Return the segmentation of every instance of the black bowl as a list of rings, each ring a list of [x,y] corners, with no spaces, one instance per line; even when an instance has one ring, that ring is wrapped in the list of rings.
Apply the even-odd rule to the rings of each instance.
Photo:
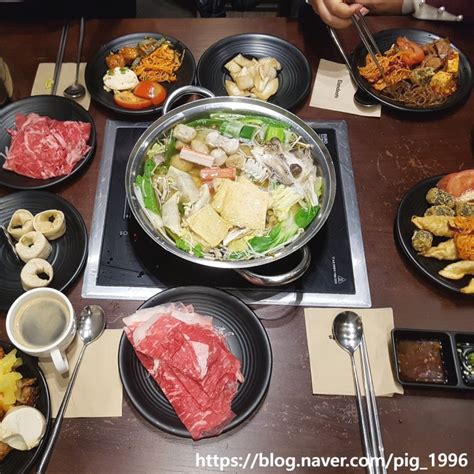
[[[438,272],[452,262],[444,260],[441,261],[434,258],[430,258],[421,256],[414,250],[411,241],[412,236],[416,227],[411,221],[411,216],[423,216],[426,209],[430,206],[425,199],[426,194],[430,188],[435,187],[437,183],[444,175],[440,175],[426,179],[415,186],[404,196],[399,206],[395,222],[395,236],[404,254],[416,269],[418,271],[434,283],[444,288],[461,294],[460,289],[468,285],[471,276],[467,275],[460,280],[453,280],[442,277]],[[446,238],[435,238],[433,245],[437,245],[441,241],[446,240]]]
[[[470,94],[472,87],[472,73],[470,64],[468,58],[457,48],[453,45],[451,45],[459,54],[460,59],[459,74],[459,86],[457,91],[452,95],[442,104],[425,107],[410,106],[399,102],[388,99],[375,90],[369,82],[360,75],[358,68],[365,65],[365,59],[368,52],[361,42],[352,53],[351,58],[352,67],[358,87],[382,104],[390,108],[402,111],[415,112],[433,112],[445,110],[455,106],[465,100]],[[413,41],[420,44],[426,44],[443,38],[435,34],[422,30],[412,29],[393,29],[386,30],[373,34],[374,39],[382,53],[388,50],[395,42],[399,36],[404,36]]]
[[[7,106],[0,111],[0,153],[5,151],[6,147],[10,147],[11,137],[5,130],[11,128],[15,125],[15,118],[17,114],[23,114],[36,113],[40,115],[63,121],[79,121],[86,122],[91,124],[91,133],[87,143],[91,148],[84,158],[77,163],[75,167],[69,175],[52,178],[44,180],[40,179],[35,179],[17,174],[11,171],[3,169],[4,158],[0,155],[0,184],[15,189],[45,189],[69,179],[81,170],[91,160],[94,155],[96,146],[96,134],[95,125],[92,117],[88,111],[74,101],[70,99],[58,96],[46,95],[39,95],[25,98],[12,103]]]
[[[49,286],[62,292],[71,285],[81,273],[86,261],[88,240],[86,227],[80,213],[68,202],[59,196],[48,192],[38,191],[21,191],[0,198],[0,224],[7,227],[13,213],[18,209],[27,209],[34,215],[45,210],[52,209],[59,209],[65,214],[66,224],[66,233],[58,239],[51,241],[52,251],[47,260],[53,266],[54,276]],[[20,273],[24,264],[16,259],[3,235],[0,235],[0,310],[7,310],[17,297],[24,293],[20,278]]]
[[[145,116],[152,114],[160,114],[163,105],[155,106],[139,110],[130,110],[122,108],[115,104],[113,97],[113,93],[105,91],[103,87],[103,77],[108,70],[105,59],[111,52],[116,51],[123,47],[130,46],[135,46],[146,37],[161,39],[164,35],[156,33],[145,33],[131,34],[117,38],[105,44],[98,50],[87,64],[85,72],[85,80],[87,88],[92,98],[110,110],[123,114],[136,117]],[[166,88],[168,95],[176,89],[193,83],[196,67],[194,58],[189,48],[175,38],[166,35],[165,38],[170,41],[174,48],[180,53],[184,51],[183,63],[176,73],[177,81],[171,84],[165,82],[161,84]]]
[[[259,406],[263,400],[270,382],[272,367],[272,356],[270,343],[264,327],[252,310],[239,299],[221,290],[197,286],[170,288],[147,300],[140,308],[148,308],[168,302],[180,302],[193,305],[196,311],[204,315],[212,316],[216,327],[223,328],[227,336],[226,340],[231,351],[241,362],[241,370],[245,378],[232,402],[232,409],[237,416],[225,427],[224,432],[231,430],[248,418]],[[118,356],[120,376],[126,393],[132,404],[143,417],[153,425],[173,435],[189,438],[190,434],[184,426],[158,385],[139,361],[132,346],[124,333],[120,343]]]
[[[310,90],[312,75],[310,64],[304,54],[294,45],[278,37],[261,34],[242,34],[225,38],[217,42],[208,48],[200,58],[197,69],[197,80],[200,85],[210,90],[218,96],[227,96],[225,85],[225,79],[231,79],[224,65],[239,53],[250,59],[268,56],[276,58],[282,64],[282,69],[278,72],[279,88],[275,95],[271,96],[268,101],[289,110],[295,107],[305,99]]]
[[[24,451],[12,450],[0,463],[0,472],[3,474],[15,474],[28,472],[38,458],[47,440],[51,421],[51,405],[49,392],[47,384],[41,369],[39,368],[37,359],[21,352],[17,349],[17,357],[21,357],[24,364],[17,369],[25,378],[36,378],[39,390],[39,394],[36,407],[44,416],[47,422],[45,433],[38,447],[32,449],[28,451]],[[0,341],[0,345],[4,350],[6,354],[16,347],[9,343]]]

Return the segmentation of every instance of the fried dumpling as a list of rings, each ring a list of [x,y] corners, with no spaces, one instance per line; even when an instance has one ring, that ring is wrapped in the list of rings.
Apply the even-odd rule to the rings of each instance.
[[[18,240],[25,234],[33,230],[33,216],[29,210],[23,209],[19,209],[14,212],[11,218],[7,230],[10,235],[16,240]]]
[[[16,251],[21,260],[25,263],[34,258],[47,259],[51,253],[52,247],[46,238],[42,233],[35,231],[31,231],[22,236],[15,246]]]
[[[65,234],[66,228],[66,223],[64,214],[62,211],[53,209],[54,210],[47,210],[35,215],[33,222],[34,229],[37,231],[42,233],[46,238],[50,240],[54,240],[60,237]]]
[[[474,261],[464,260],[459,261],[450,264],[443,269],[439,271],[440,275],[446,278],[456,280],[462,279],[466,275],[474,275]]]
[[[48,286],[53,278],[53,269],[50,263],[45,260],[37,258],[34,258],[26,263],[21,271],[20,276],[23,289],[28,290],[35,288]]]
[[[442,242],[438,245],[430,248],[420,253],[422,256],[427,257],[435,258],[439,260],[457,260],[459,257],[457,251],[456,246],[453,239],[451,239]]]
[[[467,294],[474,294],[474,278],[471,278],[471,279],[468,285],[467,286],[460,289],[461,292]]]
[[[454,232],[451,228],[452,223],[454,218],[449,216],[436,216],[427,216],[421,217],[417,216],[413,216],[411,220],[414,225],[420,229],[429,231],[434,235],[440,237],[453,237]]]

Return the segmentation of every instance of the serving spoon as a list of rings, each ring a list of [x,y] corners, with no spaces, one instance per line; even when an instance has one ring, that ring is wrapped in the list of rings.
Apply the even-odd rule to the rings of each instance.
[[[64,416],[72,391],[86,347],[100,337],[105,330],[106,322],[105,313],[102,307],[95,305],[89,305],[84,307],[79,316],[77,323],[77,329],[79,336],[83,343],[83,345],[66,389],[63,400],[57,414],[52,430],[51,434],[45,446],[35,473],[43,474],[46,470],[53,452],[55,444],[59,434]]]
[[[80,23],[80,27],[78,47],[78,53],[76,65],[76,73],[75,82],[71,85],[66,88],[63,93],[66,97],[73,99],[77,99],[81,97],[85,94],[85,87],[79,83],[79,74],[81,59],[82,50],[84,35],[84,17],[81,17]]]
[[[361,344],[363,335],[363,329],[361,319],[356,313],[349,311],[344,311],[337,315],[333,322],[333,334],[336,341],[340,347],[350,354],[354,381],[360,422],[362,433],[365,456],[370,459],[372,456],[372,451],[369,438],[366,416],[363,407],[359,381],[354,354]],[[374,474],[374,469],[372,463],[368,463],[367,472]]]

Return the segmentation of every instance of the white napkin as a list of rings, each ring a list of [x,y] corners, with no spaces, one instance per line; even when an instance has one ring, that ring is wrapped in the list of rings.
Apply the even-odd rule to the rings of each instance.
[[[354,95],[356,88],[351,79],[349,71],[346,65],[321,59],[313,88],[310,102],[310,106],[325,109],[348,113],[362,116],[373,117],[381,117],[381,105],[376,105],[368,107],[361,106],[354,102]]]

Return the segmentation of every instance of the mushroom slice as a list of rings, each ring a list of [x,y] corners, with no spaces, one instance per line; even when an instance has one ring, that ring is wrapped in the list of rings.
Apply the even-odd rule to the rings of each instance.
[[[43,234],[37,231],[32,231],[23,235],[15,246],[16,251],[21,260],[26,263],[35,258],[44,259],[48,258],[51,253],[52,249],[51,245]]]
[[[52,281],[54,273],[51,264],[44,260],[39,258],[35,258],[26,263],[21,272],[20,275],[22,286],[25,291],[35,288],[48,286],[51,281]]]
[[[25,234],[33,230],[33,216],[31,212],[25,209],[19,209],[14,212],[11,218],[7,230],[10,235],[16,240],[18,240]]]
[[[66,225],[64,213],[61,211],[53,209],[54,210],[47,210],[35,215],[33,222],[34,229],[39,232],[41,232],[44,236],[50,240],[54,240],[60,237],[65,233],[66,229]]]

